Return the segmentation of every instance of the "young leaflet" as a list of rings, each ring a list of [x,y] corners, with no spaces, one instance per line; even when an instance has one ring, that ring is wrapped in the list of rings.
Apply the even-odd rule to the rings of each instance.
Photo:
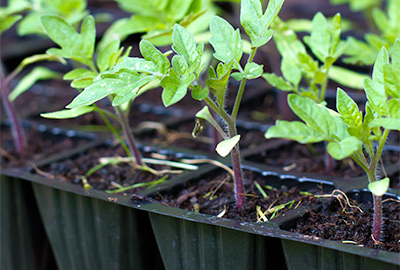
[[[204,47],[203,43],[196,44],[193,35],[181,25],[177,24],[173,27],[172,39],[174,56],[170,60],[147,40],[142,40],[139,47],[143,58],[129,57],[109,70],[101,73],[96,78],[90,86],[85,88],[67,107],[73,109],[83,106],[88,106],[105,97],[111,97],[113,106],[119,106],[136,98],[140,93],[140,88],[152,81],[158,80],[163,89],[162,100],[167,107],[178,102],[190,91],[194,100],[203,100],[208,106],[195,116],[211,123],[220,133],[224,140],[218,144],[217,149],[219,154],[226,155],[231,154],[235,185],[235,194],[238,209],[242,209],[245,204],[240,155],[238,143],[240,137],[236,129],[236,119],[247,80],[262,76],[263,67],[253,62],[257,48],[267,43],[272,38],[272,32],[269,28],[276,17],[283,3],[283,0],[271,0],[264,14],[259,0],[242,0],[241,9],[240,21],[251,41],[251,52],[244,68],[240,64],[243,53],[243,43],[239,29],[234,29],[227,21],[220,17],[213,17],[210,22],[210,28],[211,36],[209,41],[214,49],[214,58],[220,61],[215,70],[211,65],[208,70],[208,78],[203,86],[200,76],[205,69],[202,59]],[[225,109],[225,100],[228,82],[230,77],[241,82],[238,90],[233,109],[230,115]],[[210,109],[219,115],[227,127],[226,132],[211,114]]]
[[[329,109],[308,98],[293,94],[288,95],[289,105],[293,111],[303,122],[297,121],[277,121],[275,126],[271,127],[265,134],[265,138],[283,138],[297,141],[301,143],[311,143],[327,141],[327,151],[334,158],[340,160],[350,156],[364,170],[368,177],[370,183],[368,187],[374,195],[374,212],[373,237],[376,241],[380,240],[382,220],[382,196],[387,190],[389,186],[389,178],[380,179],[377,175],[377,169],[384,145],[390,130],[400,130],[400,38],[394,44],[391,63],[386,49],[382,46],[374,65],[372,79],[364,79],[364,89],[368,100],[366,106],[365,114],[363,116],[356,103],[339,87],[337,93],[337,112]]]

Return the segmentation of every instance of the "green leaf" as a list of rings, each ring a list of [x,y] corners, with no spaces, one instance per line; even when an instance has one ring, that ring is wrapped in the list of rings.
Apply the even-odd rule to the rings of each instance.
[[[173,30],[172,38],[173,42],[173,46],[172,47],[175,52],[180,55],[184,57],[189,66],[193,64],[199,56],[197,51],[196,48],[196,44],[193,36],[190,32],[180,25],[179,24],[175,24]]]
[[[63,64],[66,64],[66,62],[63,58],[52,55],[46,54],[37,54],[39,55],[35,55],[27,57],[18,65],[17,69],[21,69],[25,67],[30,64],[42,61],[55,61],[59,62]]]
[[[118,74],[102,74],[102,77],[86,88],[66,107],[71,108],[85,106],[90,105],[108,96],[112,95],[116,95],[113,101],[113,106],[118,106],[127,101],[133,98],[137,95],[140,88],[144,85],[157,78],[153,75],[149,75],[133,73],[122,72]]]
[[[358,40],[353,37],[348,37],[347,42],[348,45],[346,49],[345,54],[349,56],[343,59],[344,63],[357,64],[371,65],[374,63],[376,56],[378,52],[374,47],[370,46],[366,43]]]
[[[285,79],[294,85],[295,88],[297,88],[302,78],[301,70],[298,65],[289,58],[287,58],[284,56],[282,57],[281,68],[282,74]]]
[[[288,99],[289,105],[295,114],[303,120],[308,126],[313,128],[317,130],[328,138],[330,138],[333,140],[340,140],[348,137],[347,126],[340,117],[339,114],[323,106],[308,98],[303,97],[296,94],[289,94]]]
[[[170,64],[168,58],[151,44],[149,41],[145,40],[141,40],[140,44],[139,45],[141,53],[145,59],[154,63],[158,68],[159,72],[163,74],[167,74],[170,67]]]
[[[14,101],[17,97],[26,91],[39,80],[46,80],[50,79],[59,78],[60,74],[49,69],[42,67],[38,66],[40,67],[35,67],[31,72],[23,77],[18,84],[13,90],[8,97],[10,101]]]
[[[224,106],[224,102],[227,88],[228,80],[229,80],[233,65],[233,61],[231,61],[224,64],[223,63],[219,63],[217,67],[217,73],[219,74],[215,74],[215,70],[210,66],[209,71],[209,78],[206,83],[207,85],[210,89],[212,93],[216,96],[217,102],[221,107],[221,108]]]
[[[148,75],[140,74],[142,75],[133,74],[129,76],[127,76],[126,86],[123,87],[114,91],[117,95],[118,96],[115,96],[112,102],[113,107],[114,106],[120,106],[133,99],[140,95],[140,90],[148,84],[155,80],[156,80],[157,77],[153,75]]]
[[[329,142],[327,146],[327,150],[328,152],[334,159],[341,160],[352,155],[355,152],[362,148],[362,142],[355,137],[350,136],[345,138],[339,142]]]
[[[65,74],[63,78],[65,80],[74,80],[86,78],[94,78],[97,76],[96,72],[83,68],[77,68],[75,69],[74,69]]]
[[[383,116],[385,116],[388,114],[388,110],[386,102],[387,101],[387,97],[385,92],[384,85],[371,80],[372,79],[366,78],[364,81],[364,89],[367,95],[368,100],[371,104],[371,107],[378,113]]]
[[[262,18],[262,20],[263,28],[265,29],[269,28],[276,18],[284,2],[284,0],[272,0],[268,2],[268,5],[266,10]]]
[[[366,77],[367,79],[367,76],[344,68],[333,65],[332,65],[329,70],[328,77],[334,81],[344,86],[356,89],[362,89],[363,87],[363,82]]]
[[[83,89],[90,86],[93,82],[94,78],[92,77],[88,77],[90,78],[82,78],[73,80],[71,84],[71,87],[78,89]]]
[[[206,106],[204,106],[201,110],[197,112],[195,116],[197,117],[195,118],[200,118],[205,120],[211,123],[211,122],[215,122],[215,121],[209,110],[210,109]]]
[[[210,42],[214,49],[215,50],[214,57],[219,60],[225,63],[230,61],[234,61],[234,68],[240,70],[240,65],[239,63],[243,53],[242,49],[243,45],[241,38],[239,28],[235,31],[231,25],[225,20],[220,17],[216,17],[211,18],[210,26],[210,30],[212,34]]]
[[[136,57],[128,57],[125,59],[120,63],[114,66],[111,70],[112,73],[115,73],[121,71],[127,70],[131,72],[140,72],[157,75],[161,75],[158,71],[156,64],[148,60]]]
[[[372,79],[375,83],[384,84],[384,72],[383,67],[385,63],[389,63],[389,55],[385,47],[382,47],[378,54],[373,68]]]
[[[195,86],[191,93],[193,99],[198,100],[202,100],[208,96],[209,92],[209,91],[208,87],[203,88],[199,85],[195,85]]]
[[[40,18],[43,28],[46,34],[56,43],[62,48],[60,49],[51,48],[47,51],[48,53],[78,61],[86,65],[90,65],[94,49],[95,37],[95,31],[94,20],[92,16],[87,16],[82,25],[81,30],[81,34],[78,34],[72,26],[62,19],[56,16],[50,15],[40,16]]]
[[[261,76],[263,72],[263,66],[261,65],[259,65],[253,62],[249,63],[246,64],[246,65],[243,73],[238,72],[236,73],[232,73],[231,75],[235,80],[239,81],[243,79],[244,78],[249,79],[253,79],[257,78]]]
[[[180,75],[173,69],[172,69],[169,76],[162,79],[160,84],[163,87],[162,98],[164,105],[167,107],[181,100],[187,93],[187,89],[196,78],[195,74]]]
[[[314,128],[310,127],[303,123],[298,121],[294,121],[290,122],[288,121],[277,120],[276,125],[269,128],[265,134],[266,139],[275,138],[283,138],[292,140],[296,141],[300,143],[314,143],[323,141],[327,139],[327,136]]]
[[[225,157],[229,154],[239,141],[240,139],[240,135],[235,135],[235,136],[229,139],[219,142],[217,146],[216,147],[216,151],[220,156]]]
[[[368,184],[368,189],[376,196],[383,196],[387,191],[389,187],[390,181],[388,177],[385,178]]]
[[[362,114],[358,107],[356,102],[347,95],[346,92],[339,88],[337,90],[337,99],[336,97],[337,104],[336,106],[338,111],[341,115],[341,117],[346,124],[354,130],[358,131],[357,132],[356,134],[352,134],[358,137],[362,137]]]
[[[330,37],[331,39],[328,22],[322,13],[318,12],[314,17],[312,21],[313,23],[313,28],[310,36],[303,37],[305,42],[310,48],[317,58],[324,63],[327,56],[329,56],[330,44]]]
[[[376,118],[378,119],[374,119],[369,123],[369,127],[373,128],[376,127],[381,127],[385,129],[394,130],[399,130],[400,132],[400,118]]]
[[[119,4],[120,8],[130,13],[132,13],[144,15],[152,15],[157,16],[165,10],[167,5],[169,1],[165,0],[156,0],[150,1],[134,0],[130,1],[122,0],[116,0]]]
[[[119,50],[120,46],[120,41],[118,40],[114,40],[110,42],[109,43],[109,44],[103,48],[98,52],[97,61],[97,65],[99,69],[100,72],[103,72],[110,68],[110,59],[111,55]]]
[[[270,13],[268,17],[263,17],[262,10],[261,2],[258,0],[243,0],[241,4],[240,20],[241,24],[249,37],[251,41],[253,47],[259,47],[267,43],[271,38],[274,32],[268,28],[272,22],[267,21],[270,19],[272,20],[276,18],[277,12],[271,8],[278,1],[270,1],[269,6],[269,11]],[[277,11],[279,12],[280,6]]]
[[[92,106],[84,106],[82,107],[78,107],[76,108],[63,110],[54,112],[46,113],[42,113],[41,116],[45,118],[56,119],[64,119],[75,118],[84,114],[92,112],[94,109],[94,107]]]
[[[383,73],[384,83],[385,89],[388,95],[395,98],[400,98],[400,74],[395,70],[393,66],[386,62],[383,66]]]
[[[84,55],[89,59],[91,59],[93,55],[95,46],[96,37],[96,33],[95,22],[93,16],[87,16],[82,23],[81,28],[81,33],[82,47],[81,49]]]
[[[393,98],[388,101],[389,114],[391,118],[400,118],[400,99],[397,99]]]
[[[293,86],[289,83],[285,81],[282,77],[280,77],[273,73],[264,73],[262,76],[266,81],[274,87],[280,90],[285,91],[293,91],[295,90]]]
[[[392,59],[392,64],[394,69],[398,72],[400,71],[400,38],[397,38],[394,43],[392,49],[391,55]]]
[[[1,34],[5,31],[12,27],[16,22],[23,18],[23,16],[21,15],[9,15],[11,16],[7,16],[4,18],[0,18],[2,19],[2,23],[0,25],[0,34]]]

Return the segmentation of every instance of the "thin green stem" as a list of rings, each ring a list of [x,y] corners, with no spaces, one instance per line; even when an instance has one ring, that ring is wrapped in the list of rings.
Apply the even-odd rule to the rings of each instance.
[[[128,156],[132,158],[133,157],[131,152],[117,131],[113,126],[105,115],[103,110],[94,105],[95,107],[95,111],[99,113],[99,114],[110,130],[116,137],[121,144],[121,145]],[[111,116],[115,117],[114,115]]]
[[[390,130],[386,129],[385,129],[383,133],[382,137],[379,144],[375,155],[372,160],[370,167],[370,170],[375,173],[378,163],[382,154],[383,147],[384,145]]]
[[[224,109],[219,107],[210,97],[206,97],[204,100],[210,108],[222,118],[228,125],[232,125],[234,124],[231,118],[226,112]]]
[[[239,109],[240,105],[243,95],[245,87],[247,80],[246,78],[243,78],[240,84],[237,95],[235,101],[231,116],[233,122],[235,122]],[[257,48],[252,48],[252,50],[249,56],[247,63],[248,64],[252,62],[257,51]]]

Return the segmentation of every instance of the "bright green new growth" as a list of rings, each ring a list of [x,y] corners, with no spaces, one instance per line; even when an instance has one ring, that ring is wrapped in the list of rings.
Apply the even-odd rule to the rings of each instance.
[[[17,27],[17,31],[19,35],[38,34],[42,34],[44,33],[40,25],[40,16],[47,14],[55,15],[64,18],[69,23],[73,25],[79,22],[88,15],[88,11],[86,9],[87,5],[86,0],[43,0],[39,1],[33,0],[9,0],[6,8],[0,8],[0,21],[2,21],[0,28],[0,33],[11,27],[15,22],[20,21]],[[28,12],[23,16],[19,14],[23,12]],[[3,19],[5,23],[3,25]]]
[[[156,0],[152,1],[132,0],[116,0],[119,4],[120,8],[128,12],[134,14],[129,18],[123,18],[116,21],[113,24],[106,32],[103,40],[110,40],[114,39],[123,40],[129,35],[137,33],[144,33],[143,38],[159,46],[170,45],[173,28],[176,23],[188,28],[192,33],[199,34],[204,32],[209,24],[211,17],[217,13],[217,7],[213,5],[213,0]]]
[[[308,97],[319,103],[324,102],[327,84],[329,78],[353,87],[357,87],[362,85],[359,74],[349,73],[346,69],[333,66],[333,64],[343,53],[346,47],[346,43],[340,40],[341,26],[341,18],[339,14],[335,15],[329,23],[322,13],[317,13],[312,20],[312,28],[311,35],[304,38],[305,42],[314,54],[322,64],[322,66],[308,54],[305,46],[297,37],[294,31],[289,28],[282,20],[277,20],[273,26],[275,31],[274,40],[282,57],[281,70],[283,77],[278,76],[273,73],[267,73],[263,74],[263,78],[270,84],[280,90],[284,91],[293,92],[305,97]],[[301,87],[300,84],[303,79],[308,87]],[[348,80],[349,76],[351,76],[352,80]]]
[[[265,134],[266,138],[284,138],[297,141],[301,143],[312,143],[324,141],[328,141],[327,150],[332,157],[340,160],[350,156],[366,173],[370,183],[369,188],[374,195],[375,214],[373,234],[375,240],[379,242],[381,226],[381,197],[388,187],[388,179],[379,180],[377,176],[377,168],[387,136],[390,130],[400,130],[400,39],[397,39],[394,45],[391,64],[386,48],[382,47],[375,62],[372,76],[372,80],[368,78],[364,80],[364,89],[368,99],[364,116],[360,111],[356,103],[342,90],[338,87],[337,94],[337,112],[316,103],[311,99],[294,94],[288,96],[289,105],[293,111],[303,122],[295,121],[291,122],[278,120],[275,126],[271,127]]]
[[[365,42],[352,37],[348,37],[348,47],[344,53],[349,56],[342,60],[347,63],[354,64],[372,65],[381,47],[385,46],[390,54],[394,51],[393,48],[395,41],[400,35],[400,28],[399,24],[400,16],[400,1],[396,0],[387,0],[387,11],[386,13],[381,9],[378,0],[376,7],[372,9],[371,18],[377,29],[380,34],[369,33],[364,36]],[[362,0],[358,2],[363,2]]]
[[[171,61],[148,41],[144,40],[140,41],[140,52],[144,58],[127,58],[109,70],[100,73],[90,86],[86,87],[67,107],[72,108],[77,108],[81,106],[88,106],[105,97],[111,97],[114,107],[133,100],[141,94],[140,88],[153,81],[159,81],[162,88],[162,101],[167,107],[180,101],[190,89],[192,97],[196,100],[204,100],[207,106],[195,116],[204,119],[211,123],[221,135],[224,140],[218,144],[217,151],[220,155],[225,156],[231,153],[237,203],[237,208],[242,209],[244,205],[244,192],[239,149],[238,144],[240,137],[236,130],[236,119],[247,80],[260,77],[264,68],[252,61],[258,47],[268,42],[272,36],[272,31],[268,29],[276,17],[283,3],[283,0],[271,0],[265,12],[262,12],[262,7],[259,0],[242,0],[240,22],[251,40],[251,52],[244,69],[240,62],[243,55],[243,43],[239,29],[234,29],[225,19],[218,17],[213,17],[210,22],[210,28],[211,36],[209,40],[214,49],[214,57],[221,62],[215,68],[211,66],[208,69],[208,78],[205,84],[199,79],[206,67],[202,62],[204,47],[203,43],[196,44],[194,37],[186,28],[178,24],[174,25],[172,35],[172,49],[174,54]],[[231,115],[225,109],[225,100],[229,77],[241,81]],[[209,108],[221,117],[227,128],[226,132],[210,113]]]

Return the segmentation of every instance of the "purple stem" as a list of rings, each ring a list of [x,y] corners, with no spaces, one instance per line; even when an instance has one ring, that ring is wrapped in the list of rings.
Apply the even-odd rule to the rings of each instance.
[[[236,206],[239,211],[243,211],[242,210],[245,204],[244,189],[243,182],[243,178],[240,159],[240,155],[239,146],[237,145],[238,146],[234,147],[231,153],[232,165],[233,170],[234,174],[234,187],[236,203]]]
[[[127,138],[127,142],[129,149],[131,153],[130,154],[134,157],[137,164],[137,165],[141,166],[145,165],[144,164],[142,160],[142,157],[138,148],[136,144],[136,142],[133,135],[128,122],[127,116],[119,107],[115,107],[116,110],[125,136]]]
[[[9,80],[5,76],[2,64],[0,64],[0,88],[2,100],[7,116],[11,123],[11,130],[16,149],[19,154],[23,154],[25,146],[25,140],[22,126],[16,110],[14,104],[10,102],[8,98],[9,90],[7,84]]]
[[[373,229],[372,233],[374,241],[380,241],[381,236],[382,222],[382,196],[374,196],[376,195],[373,196],[374,208]]]

